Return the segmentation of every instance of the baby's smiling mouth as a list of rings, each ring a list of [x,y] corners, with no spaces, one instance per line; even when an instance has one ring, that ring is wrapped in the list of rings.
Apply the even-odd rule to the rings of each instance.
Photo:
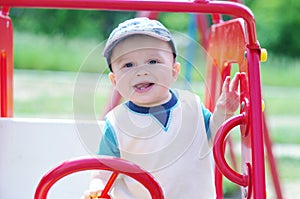
[[[133,87],[135,91],[140,93],[149,91],[152,87],[154,84],[155,83],[149,82],[142,82],[144,83],[139,83],[133,86]]]

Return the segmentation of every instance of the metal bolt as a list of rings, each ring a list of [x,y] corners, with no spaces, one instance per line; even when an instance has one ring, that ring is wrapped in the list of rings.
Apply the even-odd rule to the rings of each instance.
[[[245,51],[244,54],[244,58],[247,58],[247,51]]]
[[[247,198],[247,193],[248,193],[247,189],[244,189],[244,198]]]
[[[245,102],[243,101],[241,104],[241,110],[244,110],[245,106]]]

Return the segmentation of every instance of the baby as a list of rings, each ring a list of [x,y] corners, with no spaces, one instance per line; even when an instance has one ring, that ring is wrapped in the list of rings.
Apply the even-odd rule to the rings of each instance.
[[[105,119],[105,126],[99,148],[99,155],[103,155],[121,158],[135,163],[152,174],[161,186],[166,199],[186,198],[191,199],[216,199],[214,180],[214,162],[211,150],[214,137],[217,130],[224,121],[233,115],[239,105],[239,96],[238,87],[241,74],[237,73],[231,81],[228,76],[223,83],[222,93],[217,102],[214,113],[209,112],[204,106],[198,96],[188,91],[175,89],[171,89],[171,85],[176,81],[180,71],[180,64],[176,60],[176,49],[171,34],[160,22],[146,18],[134,18],[121,23],[111,34],[107,42],[103,53],[110,69],[109,78],[115,89],[127,100],[108,113]],[[148,193],[140,184],[128,177],[120,176],[114,185],[115,189],[111,194],[113,198],[135,198],[144,199],[151,198]],[[106,172],[95,172],[90,185],[90,190],[86,191],[83,198],[87,199],[100,194],[104,184],[108,180]]]

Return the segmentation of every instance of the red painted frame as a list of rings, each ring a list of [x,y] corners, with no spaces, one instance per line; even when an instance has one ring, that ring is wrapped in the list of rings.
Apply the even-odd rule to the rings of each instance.
[[[53,0],[13,0],[0,0],[0,5],[3,11],[10,7],[37,8],[54,8],[77,9],[119,10],[136,11],[169,12],[198,13],[205,13],[214,14],[216,22],[221,22],[217,16],[221,14],[230,15],[235,17],[244,19],[246,26],[245,36],[247,39],[245,47],[249,66],[246,72],[249,84],[251,87],[247,96],[249,100],[249,109],[247,112],[250,118],[248,121],[250,127],[251,139],[247,141],[251,142],[252,150],[251,160],[250,161],[252,165],[249,174],[251,180],[251,184],[252,191],[251,198],[260,199],[266,198],[265,170],[264,159],[263,121],[261,108],[262,104],[260,73],[259,65],[260,47],[256,37],[255,19],[250,9],[241,4],[233,2],[219,1],[197,0],[193,1],[149,0],[142,1],[138,0]],[[2,59],[1,63],[5,63],[4,55],[1,55]],[[216,155],[217,161],[221,158]],[[215,104],[212,101],[210,105]],[[8,60],[12,60],[11,56]],[[214,92],[218,92],[218,90],[214,90]],[[250,143],[242,143],[246,145]],[[13,67],[12,65],[7,67]],[[215,78],[213,81],[217,81]]]

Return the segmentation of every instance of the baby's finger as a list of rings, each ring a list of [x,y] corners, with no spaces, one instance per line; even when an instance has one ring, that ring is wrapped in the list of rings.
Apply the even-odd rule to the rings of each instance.
[[[230,76],[227,76],[224,81],[222,88],[222,92],[229,92],[230,78]]]
[[[98,198],[99,195],[100,197],[100,192],[98,191],[94,191],[90,193],[91,198]]]
[[[102,197],[100,198],[101,194],[102,194],[102,190],[94,190],[96,191],[92,191],[90,194],[91,198],[92,198],[102,199]]]

